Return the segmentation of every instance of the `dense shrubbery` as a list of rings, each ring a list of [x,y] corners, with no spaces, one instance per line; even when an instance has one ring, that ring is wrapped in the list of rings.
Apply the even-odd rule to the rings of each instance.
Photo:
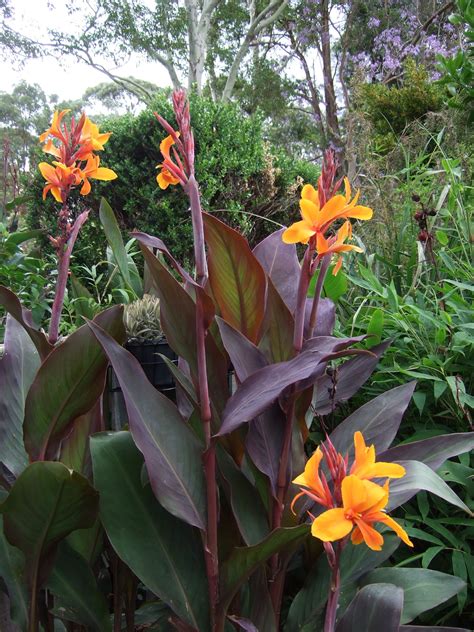
[[[265,142],[260,117],[246,117],[235,104],[217,104],[205,98],[193,97],[191,101],[191,111],[195,124],[196,156],[196,174],[200,183],[204,208],[212,212],[221,211],[218,215],[254,238],[260,238],[273,230],[274,224],[254,216],[259,215],[277,222],[285,222],[288,207],[294,206],[298,191],[298,176],[304,180],[316,180],[316,168],[302,161],[295,161],[281,150],[275,151]],[[98,185],[87,204],[97,210],[101,194],[107,199],[116,213],[124,231],[138,229],[159,235],[176,255],[188,259],[191,245],[191,224],[186,200],[174,190],[165,193],[158,188],[156,181],[156,166],[160,159],[159,146],[164,134],[154,116],[154,110],[173,122],[173,114],[166,94],[161,94],[151,108],[136,116],[128,115],[106,119],[101,124],[113,132],[104,154],[104,160],[120,176],[116,182]],[[85,226],[75,253],[76,261],[86,263],[104,256],[105,244],[96,216],[92,215]],[[52,227],[54,219],[52,198],[44,203],[39,194],[42,183],[39,174],[32,184],[35,193],[32,197],[29,218],[30,225]],[[86,203],[76,194],[78,209]]]

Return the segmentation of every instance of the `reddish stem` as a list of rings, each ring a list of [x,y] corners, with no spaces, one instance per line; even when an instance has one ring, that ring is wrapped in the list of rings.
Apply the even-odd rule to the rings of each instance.
[[[340,579],[340,558],[348,538],[345,539],[337,543],[336,550],[334,553],[334,557],[330,564],[332,571],[325,619],[324,632],[334,632],[335,627],[338,603],[341,588]],[[330,559],[328,555],[328,562]]]
[[[58,263],[58,276],[56,286],[49,331],[49,342],[55,345],[58,339],[59,326],[67,283],[71,254],[80,229],[89,216],[89,211],[85,211],[77,217],[66,241],[61,245],[61,249],[58,253],[59,262]],[[65,202],[63,209],[65,208]]]

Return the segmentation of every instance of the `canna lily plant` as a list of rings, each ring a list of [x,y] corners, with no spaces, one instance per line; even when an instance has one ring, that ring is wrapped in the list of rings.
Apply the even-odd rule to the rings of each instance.
[[[406,383],[364,404],[328,433],[325,417],[367,382],[387,344],[361,349],[362,337],[334,337],[335,305],[321,294],[333,254],[337,256],[336,274],[345,252],[351,251],[352,220],[370,220],[372,209],[358,205],[359,192],[353,199],[348,181],[336,179],[337,166],[333,153],[327,152],[317,187],[304,186],[300,206],[303,220],[266,238],[252,250],[242,235],[203,210],[195,170],[195,150],[188,103],[184,91],[173,93],[176,127],[157,116],[167,135],[162,143],[157,183],[165,196],[168,186],[179,186],[188,198],[194,237],[195,268],[192,275],[176,260],[160,238],[135,231],[160,307],[161,326],[180,363],[168,363],[177,387],[176,405],[151,385],[135,358],[122,345],[124,339],[121,306],[113,307],[88,321],[58,346],[52,343],[8,289],[0,287],[0,302],[8,313],[5,353],[0,362],[2,385],[0,396],[0,555],[6,616],[26,631],[51,630],[59,619],[68,630],[170,630],[207,632],[320,630],[342,632],[417,631],[411,623],[420,613],[453,597],[465,587],[461,579],[426,569],[390,568],[388,559],[401,542],[417,551],[418,540],[393,512],[420,490],[428,490],[470,515],[470,510],[435,472],[446,460],[474,448],[473,433],[439,436],[391,447],[416,384]],[[84,120],[74,164],[64,153],[46,185],[66,199],[66,187],[82,186],[102,168],[93,155],[108,139]],[[111,363],[127,405],[129,427],[116,433],[108,430],[104,386],[107,363]],[[319,425],[324,439],[310,457],[309,428]],[[63,118],[58,113],[51,128],[53,137]],[[329,369],[337,361],[337,389]],[[424,601],[411,598],[423,586]],[[308,289],[314,276],[315,293],[308,299]],[[300,263],[295,244],[305,249]]]

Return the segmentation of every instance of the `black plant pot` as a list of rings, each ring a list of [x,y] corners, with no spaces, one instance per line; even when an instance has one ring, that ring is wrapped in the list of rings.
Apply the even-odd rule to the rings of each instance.
[[[177,357],[165,339],[154,341],[130,341],[125,344],[125,348],[137,359],[151,384],[173,401],[176,401],[176,393],[174,380],[171,372],[160,354],[170,359],[173,363],[177,364]],[[110,414],[110,424],[112,429],[119,430],[129,423],[122,390],[113,369],[109,366],[108,379],[108,402]]]

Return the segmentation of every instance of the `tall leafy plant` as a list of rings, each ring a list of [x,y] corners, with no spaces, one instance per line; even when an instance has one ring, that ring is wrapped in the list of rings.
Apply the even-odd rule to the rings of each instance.
[[[170,364],[178,389],[177,405],[153,387],[132,355],[121,346],[123,331],[120,306],[106,310],[54,348],[11,292],[2,288],[0,298],[9,313],[7,351],[0,364],[8,389],[0,394],[0,418],[3,501],[0,507],[3,523],[1,554],[7,559],[6,588],[12,605],[11,616],[30,632],[49,625],[55,617],[96,630],[122,629],[122,612],[128,632],[138,623],[160,630],[219,632],[235,629],[268,632],[279,630],[379,630],[381,618],[391,630],[417,630],[410,623],[421,613],[457,595],[466,585],[460,579],[432,571],[382,567],[401,540],[412,544],[402,525],[387,514],[421,490],[430,491],[463,512],[471,511],[435,472],[449,458],[473,448],[473,433],[447,435],[391,447],[415,385],[408,382],[364,404],[328,434],[307,462],[304,447],[313,418],[328,406],[329,361],[339,359],[343,387],[330,397],[333,403],[351,396],[369,377],[387,344],[361,348],[365,336],[333,337],[335,305],[320,295],[332,255],[358,249],[351,244],[351,219],[368,219],[373,212],[352,197],[348,180],[342,195],[333,154],[328,152],[317,188],[306,184],[301,199],[302,221],[269,236],[253,250],[239,233],[203,210],[194,170],[194,144],[186,96],[181,90],[172,95],[178,130],[159,117],[169,135],[163,142],[159,186],[180,185],[189,201],[194,238],[195,274],[188,273],[159,238],[135,232],[160,304],[162,329],[179,359],[178,367]],[[114,370],[126,401],[130,430],[105,433],[101,400],[107,356]],[[96,577],[107,573],[112,580],[113,610],[110,618]],[[137,589],[157,597],[137,608]],[[301,264],[297,257],[296,242],[306,247]],[[78,578],[92,597],[85,605]],[[229,388],[228,369],[235,373],[234,388]],[[412,599],[423,588],[426,599]],[[314,277],[314,297],[307,298]]]

